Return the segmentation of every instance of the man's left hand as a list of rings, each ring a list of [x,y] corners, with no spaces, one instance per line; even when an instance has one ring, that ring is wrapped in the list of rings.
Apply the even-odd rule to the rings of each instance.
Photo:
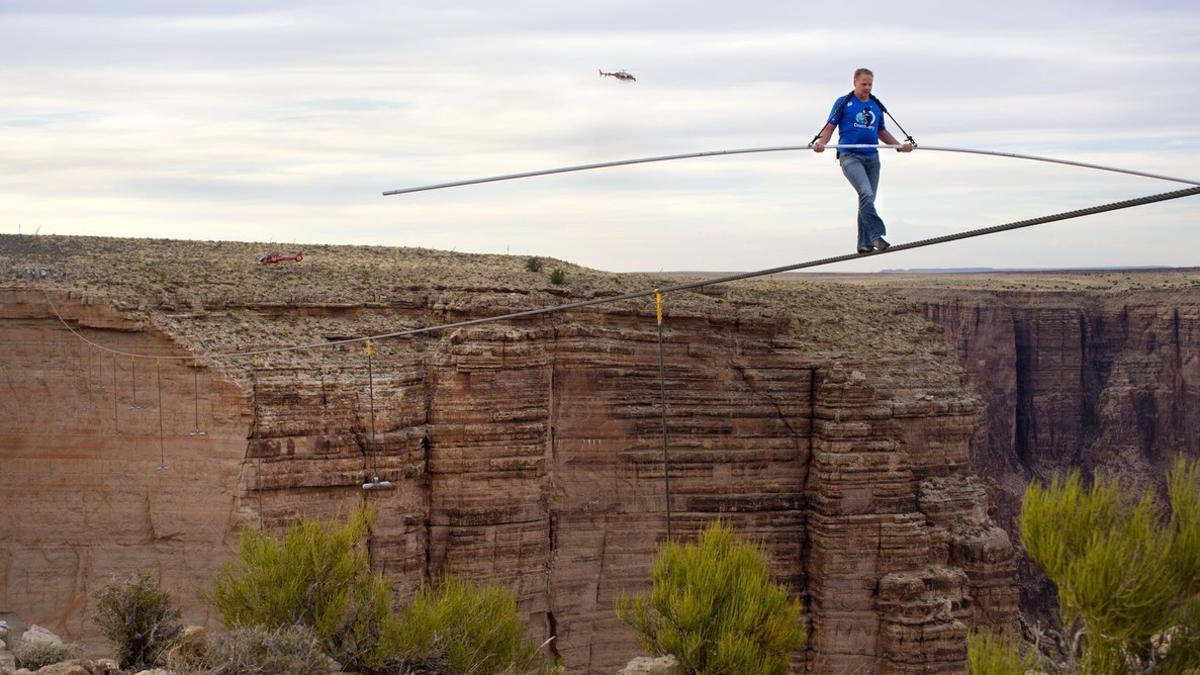
[[[915,148],[914,144],[910,141],[907,141],[897,148],[898,152],[912,152]]]

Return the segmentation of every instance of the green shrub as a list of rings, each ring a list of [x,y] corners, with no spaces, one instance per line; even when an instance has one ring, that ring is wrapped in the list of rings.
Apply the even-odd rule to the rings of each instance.
[[[502,586],[480,586],[449,577],[434,585],[425,585],[400,614],[401,633],[398,652],[407,661],[412,672],[434,672],[430,665],[443,661],[451,670],[442,672],[491,674],[502,673],[554,672],[554,662],[542,653],[538,644],[526,637],[526,628],[521,620],[514,595]]]
[[[1036,667],[1036,660],[1032,654],[1022,652],[1016,640],[981,630],[974,630],[968,636],[968,660],[970,671],[973,675],[1023,675],[1028,671]]]
[[[100,588],[95,594],[95,620],[102,633],[115,648],[115,659],[122,668],[136,670],[147,669],[160,664],[165,653],[181,633],[180,611],[172,606],[171,598],[147,572],[139,572],[128,577],[114,580]]]
[[[78,644],[70,643],[54,643],[38,640],[26,641],[22,640],[15,643],[12,647],[12,651],[17,667],[32,670],[37,670],[45,666],[58,663],[78,657],[82,649]]]
[[[532,272],[540,272],[543,268],[543,261],[537,257],[528,257],[525,262],[525,270]]]
[[[210,659],[211,675],[320,675],[333,672],[338,665],[323,652],[320,641],[312,630],[306,626],[296,625],[287,627],[269,628],[259,626],[236,628],[213,648]]]
[[[655,655],[673,654],[687,672],[696,674],[749,675],[787,674],[790,653],[801,646],[804,636],[799,603],[789,597],[785,589],[771,580],[765,556],[756,545],[734,538],[731,526],[718,521],[709,526],[695,543],[684,545],[671,541],[661,548],[652,568],[653,589],[649,596],[618,597],[616,614],[636,631],[643,648]]]
[[[1020,521],[1022,542],[1031,557],[1057,586],[1060,613],[1067,634],[1072,636],[1069,656],[1082,673],[1182,672],[1200,665],[1200,463],[1179,460],[1168,476],[1169,517],[1155,501],[1151,490],[1136,498],[1112,481],[1099,478],[1087,488],[1077,472],[1053,480],[1048,487],[1031,483],[1024,496]]]
[[[549,281],[555,285],[564,285],[566,282],[566,274],[564,270],[560,268],[556,268],[549,274]]]
[[[225,568],[216,581],[212,598],[226,626],[281,628],[299,624],[312,628],[325,651],[348,670],[372,671],[378,669],[393,652],[398,627],[390,602],[390,586],[382,574],[371,571],[365,550],[357,545],[369,532],[372,515],[365,507],[353,513],[344,523],[322,523],[305,517],[290,525],[280,538],[264,532],[244,531],[241,538],[239,559]]]

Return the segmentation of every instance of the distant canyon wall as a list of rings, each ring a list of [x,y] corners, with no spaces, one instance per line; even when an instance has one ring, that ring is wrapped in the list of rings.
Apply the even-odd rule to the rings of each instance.
[[[1033,293],[918,291],[905,294],[923,306],[926,317],[944,328],[983,403],[982,423],[972,439],[972,467],[994,487],[999,522],[1016,538],[1016,519],[1024,487],[1031,478],[1045,478],[1073,467],[1116,475],[1136,489],[1158,486],[1176,454],[1200,458],[1200,289],[1099,294],[1081,292]],[[1032,613],[1044,612],[1052,597],[1040,573],[1026,562],[1022,567],[1024,607]]]

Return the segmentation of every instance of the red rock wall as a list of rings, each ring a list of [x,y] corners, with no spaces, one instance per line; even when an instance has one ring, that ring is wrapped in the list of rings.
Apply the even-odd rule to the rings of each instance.
[[[153,513],[182,509],[192,515],[155,549],[156,528],[132,519],[136,500],[116,514],[137,537],[122,560],[91,567],[65,565],[41,578],[54,597],[28,597],[33,559],[60,545],[22,525],[4,531],[8,564],[0,613],[65,612],[59,626],[85,638],[89,633],[79,582],[93,588],[97,570],[127,570],[168,557],[187,572],[165,577],[187,599],[209,584],[218,564],[230,556],[236,525],[276,527],[300,513],[329,517],[367,500],[380,513],[369,544],[372,561],[394,579],[400,601],[424,580],[445,572],[504,583],[516,592],[538,638],[552,636],[569,672],[612,673],[638,652],[634,636],[613,615],[617,595],[648,590],[652,554],[666,533],[656,332],[651,316],[589,311],[520,325],[464,329],[444,337],[384,342],[370,364],[359,349],[316,354],[302,365],[225,365],[226,382],[202,380],[202,417],[212,419],[211,435],[196,441],[184,424],[167,429],[167,464],[188,470],[156,473],[145,445],[109,444],[101,414],[82,415],[70,425],[79,450],[62,460],[130,456],[110,477],[75,490],[98,502],[125,488],[118,477],[141,474],[157,478]],[[940,376],[908,371],[903,355],[857,367],[839,356],[809,350],[771,322],[734,325],[699,317],[672,317],[665,337],[672,524],[676,537],[689,537],[718,515],[731,520],[740,534],[762,541],[776,575],[805,600],[810,645],[795,660],[797,672],[962,672],[966,629],[972,621],[1001,626],[1013,622],[1016,600],[1008,538],[987,520],[985,490],[965,472],[980,402]],[[86,369],[80,363],[53,378],[29,367],[43,357],[26,353],[0,356],[6,372],[29,391],[51,388],[80,408],[105,400],[86,389]],[[38,454],[28,428],[47,419],[25,402],[6,407],[2,467]],[[39,309],[0,323],[0,336],[37,334],[32,341],[66,348],[79,343]],[[44,521],[66,521],[86,547],[105,548],[104,530],[30,492]],[[164,411],[182,410],[188,401],[181,378],[189,369],[164,367]],[[171,346],[151,331],[113,334],[102,336],[139,351]],[[392,491],[363,491],[360,485],[374,473],[394,484]],[[59,481],[60,464],[47,457],[41,472]],[[0,478],[5,494],[20,489],[6,469]],[[21,303],[10,295],[5,312]]]
[[[113,576],[144,568],[162,579],[184,606],[188,622],[216,625],[202,595],[219,567],[231,558],[236,542],[240,503],[236,488],[243,471],[249,415],[242,392],[208,369],[173,361],[137,363],[90,348],[50,317],[40,293],[0,292],[0,501],[6,506],[0,529],[0,616],[43,625],[78,639],[101,642],[91,620],[91,593]],[[181,353],[163,336],[143,331],[107,306],[81,303],[78,296],[60,299],[81,335],[125,351],[170,355]],[[162,433],[160,437],[159,375],[161,379]]]
[[[612,327],[570,323],[517,329],[490,327],[462,330],[420,355],[385,345],[375,366],[376,446],[370,446],[368,386],[364,362],[328,369],[324,413],[312,373],[262,368],[254,377],[259,413],[253,462],[261,464],[262,480],[248,483],[248,501],[262,500],[265,519],[285,518],[298,508],[295,486],[307,486],[303,509],[338,509],[363,495],[384,512],[371,547],[377,563],[396,574],[403,597],[426,577],[446,573],[501,582],[513,589],[543,638],[556,633],[556,648],[572,672],[614,672],[636,652],[632,633],[617,620],[612,609],[618,593],[648,590],[649,559],[666,533],[656,335],[645,318],[631,317]],[[763,542],[783,580],[797,589],[805,586],[800,554],[805,543],[803,478],[807,465],[812,365],[777,365],[775,353],[763,339],[737,341],[671,330],[667,346],[673,528],[677,536],[690,536],[722,512],[743,532]],[[363,493],[358,487],[378,465],[379,475],[398,487],[392,491]],[[304,422],[325,416],[340,443]],[[309,462],[304,447],[322,447],[318,462]]]

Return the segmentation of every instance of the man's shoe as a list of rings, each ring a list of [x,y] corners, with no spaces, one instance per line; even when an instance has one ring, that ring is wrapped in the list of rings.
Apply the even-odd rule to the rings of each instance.
[[[877,237],[877,238],[873,240],[872,245],[874,249],[879,251],[883,251],[889,248],[890,244],[885,240],[881,237]]]
[[[857,253],[861,254],[868,253],[872,252],[874,249],[870,246],[859,245],[857,248]]]

